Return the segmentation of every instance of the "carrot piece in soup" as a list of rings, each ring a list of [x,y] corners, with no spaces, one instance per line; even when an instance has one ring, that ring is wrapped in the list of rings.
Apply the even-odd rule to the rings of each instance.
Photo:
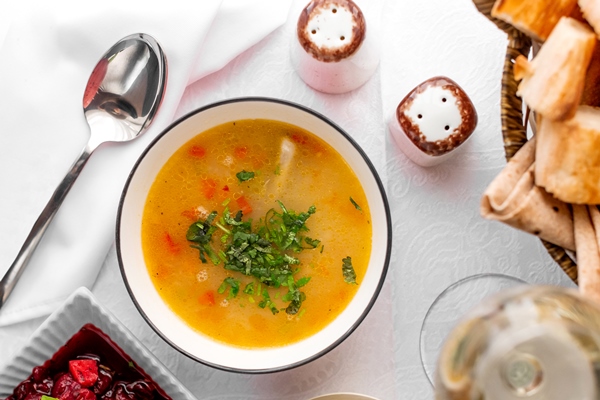
[[[190,155],[194,157],[201,158],[205,156],[206,154],[206,150],[204,147],[198,146],[193,146],[189,148],[188,153]]]
[[[199,218],[199,213],[197,209],[191,209],[189,210],[185,210],[181,212],[181,215],[192,221],[197,221]]]
[[[170,233],[165,233],[163,237],[165,243],[169,252],[173,254],[177,254],[180,250],[179,244],[175,243],[175,242],[169,234]]]
[[[303,145],[307,143],[307,139],[305,135],[298,133],[293,133],[291,136],[291,138],[294,142],[298,144]]]
[[[268,161],[268,156],[265,154],[256,154],[252,159],[252,165],[255,170],[260,170]]]
[[[244,215],[247,215],[253,211],[252,207],[246,198],[242,194],[242,196],[237,199],[236,198],[236,203]]]
[[[210,290],[209,290],[202,294],[199,298],[199,300],[200,304],[212,306],[213,305],[215,305],[215,295],[214,291]]]
[[[238,159],[245,159],[248,153],[248,150],[246,146],[241,146],[243,147],[236,147],[234,150],[234,156]]]
[[[217,182],[213,179],[209,178],[205,180],[201,181],[202,191],[204,195],[207,199],[211,199],[214,197],[216,190],[217,186]]]

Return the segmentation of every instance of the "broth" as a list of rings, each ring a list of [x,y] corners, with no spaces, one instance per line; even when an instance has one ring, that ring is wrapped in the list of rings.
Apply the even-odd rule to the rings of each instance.
[[[224,343],[246,348],[282,346],[299,341],[321,330],[341,313],[354,296],[365,274],[371,251],[372,230],[370,212],[364,190],[351,168],[332,147],[316,136],[298,127],[277,121],[256,119],[236,121],[214,127],[198,135],[176,151],[160,171],[148,195],[142,218],[142,245],[148,271],[158,292],[171,309],[195,330]],[[278,201],[297,213],[306,212],[313,205],[317,211],[305,222],[309,230],[305,235],[321,241],[317,247],[290,254],[300,260],[300,264],[293,266],[295,278],[310,277],[310,281],[300,289],[306,296],[298,313],[289,314],[285,312],[287,287],[269,287],[258,282],[256,278],[225,269],[222,261],[215,266],[209,258],[205,264],[199,259],[199,252],[185,236],[190,225],[214,211],[218,213],[217,222],[227,208],[234,215],[241,209],[244,221],[251,220],[254,228],[263,224],[268,210],[281,211]],[[226,277],[233,277],[241,282],[241,289],[251,282],[261,289],[254,294],[239,292],[234,298],[230,296],[231,290],[220,293],[219,289]],[[342,271],[343,260],[350,256],[358,285],[345,282]],[[266,290],[279,313],[273,314],[268,307],[260,308],[262,289]],[[211,246],[217,249],[223,246],[219,239],[223,234],[218,228],[212,238]],[[254,178],[242,181],[235,175],[242,171],[254,172]]]

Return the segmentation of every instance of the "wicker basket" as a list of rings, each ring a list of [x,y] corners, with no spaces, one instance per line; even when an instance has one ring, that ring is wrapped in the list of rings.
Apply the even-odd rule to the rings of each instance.
[[[532,46],[532,42],[530,38],[510,25],[491,16],[491,10],[496,0],[473,0],[477,9],[508,35],[508,44],[503,69],[501,93],[501,115],[502,131],[505,153],[507,161],[527,142],[526,117],[524,119],[522,99],[516,95],[518,85],[513,74],[513,64],[518,55],[528,56]],[[564,248],[542,240],[543,244],[551,256],[572,280],[577,284],[577,265],[567,254]]]

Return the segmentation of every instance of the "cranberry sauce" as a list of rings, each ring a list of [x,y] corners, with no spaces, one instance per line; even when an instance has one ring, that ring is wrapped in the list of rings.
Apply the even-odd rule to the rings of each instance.
[[[87,324],[78,332],[46,362],[41,366],[34,368],[31,375],[16,387],[12,395],[5,400],[41,400],[43,395],[63,400],[172,400],[127,354],[104,333],[92,324]]]

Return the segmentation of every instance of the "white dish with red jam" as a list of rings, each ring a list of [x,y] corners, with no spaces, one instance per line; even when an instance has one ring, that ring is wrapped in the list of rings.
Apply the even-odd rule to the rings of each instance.
[[[197,400],[190,392],[121,323],[98,303],[87,289],[81,288],[72,294],[62,307],[51,315],[32,336],[29,344],[19,351],[11,362],[0,369],[0,398],[10,400],[38,400],[52,398],[62,400],[117,400],[133,398],[151,400]]]

